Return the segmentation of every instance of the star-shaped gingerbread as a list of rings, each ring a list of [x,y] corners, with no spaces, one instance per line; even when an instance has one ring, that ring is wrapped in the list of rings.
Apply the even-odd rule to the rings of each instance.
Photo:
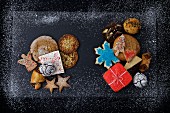
[[[55,85],[55,78],[51,81],[47,80],[46,79],[47,85],[43,88],[50,89],[51,94],[53,91],[53,89],[58,88],[59,87]]]
[[[21,56],[23,59],[18,60],[18,63],[22,65],[25,65],[26,69],[28,70],[28,72],[32,71],[37,65],[37,63],[32,60],[32,57],[30,52],[29,51],[27,55],[23,54]]]
[[[58,82],[55,84],[59,86],[59,92],[61,92],[64,87],[70,87],[70,86],[67,82],[67,80],[71,77],[69,76],[64,78],[59,75],[58,76]]]

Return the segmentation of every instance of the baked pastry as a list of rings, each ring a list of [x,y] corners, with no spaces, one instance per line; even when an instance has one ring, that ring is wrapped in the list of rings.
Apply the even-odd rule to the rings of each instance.
[[[105,27],[102,31],[102,34],[105,39],[110,43],[113,43],[116,38],[122,34],[123,30],[123,29],[122,25],[114,23],[115,22],[111,22],[110,24]]]
[[[57,86],[56,86],[55,82],[56,78],[54,78],[54,79],[50,81],[48,80],[46,80],[47,84],[44,88],[49,89],[52,95],[53,90],[59,87]]]
[[[134,85],[139,88],[142,88],[146,86],[148,81],[146,75],[145,75],[142,73],[137,72],[134,77],[133,80]]]
[[[140,65],[139,70],[142,72],[144,72],[149,69],[149,67],[151,59],[151,54],[149,53],[143,53],[142,56],[142,61]]]
[[[39,37],[33,41],[30,47],[30,52],[31,52],[33,57],[35,61],[38,61],[38,57],[45,54],[58,50],[58,46],[56,41],[51,38],[53,37],[47,36],[41,36]]]
[[[126,20],[125,21],[123,25],[125,31],[130,34],[134,34],[138,33],[141,28],[141,25],[139,20],[135,18],[129,18]]]
[[[58,77],[58,82],[57,80],[56,85],[58,85],[59,89],[60,94],[61,93],[63,88],[65,87],[66,88],[71,86],[66,82],[69,80],[70,76],[64,77],[59,76],[61,75],[56,76]]]
[[[126,63],[124,67],[126,70],[130,69],[131,68],[143,60],[139,57],[137,56],[135,56],[131,61]]]
[[[140,47],[139,43],[136,38],[135,38],[130,35],[126,34],[122,34],[122,35],[116,38],[113,45],[113,49],[115,54],[121,61],[125,61],[130,62],[140,51]]]
[[[76,37],[70,34],[66,34],[62,36],[59,40],[59,47],[60,51],[65,52],[63,53],[69,54],[74,52],[78,49],[79,45],[79,43]]]
[[[116,63],[116,64],[107,70],[103,75],[104,80],[106,81],[108,85],[112,88],[113,91],[117,92],[128,85],[132,80],[132,77],[128,71],[124,68],[122,64],[118,63]]]
[[[40,65],[39,69],[41,74],[44,76],[50,76],[54,74],[56,70],[56,66],[52,63],[47,63]]]
[[[45,81],[45,77],[38,71],[40,70],[34,70],[31,77],[31,82],[30,82],[37,91],[41,86],[41,83]]]
[[[60,52],[59,51],[55,51],[38,57],[39,59],[39,63],[43,64],[39,67],[41,73],[45,76],[49,76],[58,74],[63,73],[64,73],[64,70],[61,58]]]
[[[75,52],[68,54],[63,53],[65,52],[60,52],[62,61],[64,68],[69,69],[67,68],[71,68],[77,63],[78,59],[78,54],[75,50]]]
[[[32,71],[33,69],[37,67],[37,63],[32,60],[32,57],[30,52],[29,51],[27,55],[23,54],[21,55],[22,59],[18,60],[18,63],[22,65],[26,65],[25,66],[28,72]]]
[[[113,51],[110,47],[110,43],[109,43],[106,41],[104,41],[104,43],[102,45],[103,48],[99,47],[98,48],[94,48],[96,56],[97,55],[99,55],[96,59],[95,65],[96,64],[102,65],[104,62],[104,68],[105,66],[108,70],[113,64],[113,63],[117,64],[116,63],[121,61],[115,56]]]

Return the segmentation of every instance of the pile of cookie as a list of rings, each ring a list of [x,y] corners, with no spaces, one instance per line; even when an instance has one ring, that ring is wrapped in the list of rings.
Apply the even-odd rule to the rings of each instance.
[[[58,74],[65,73],[65,69],[67,69],[71,68],[75,66],[78,60],[78,54],[77,50],[79,46],[79,42],[75,36],[70,34],[64,34],[59,40],[57,45],[57,42],[50,36],[41,36],[35,39],[32,43],[30,47],[30,50],[27,55],[23,54],[21,55],[22,59],[18,60],[18,63],[25,66],[28,72],[31,72],[32,70],[31,80],[30,82],[34,88],[35,89],[37,90],[41,88],[42,84],[46,81],[47,85],[43,88],[45,88],[49,89],[52,94],[54,88],[59,88],[59,92],[61,92],[64,87],[70,87],[70,86],[67,82],[70,77],[71,76],[63,77]],[[51,77],[53,79],[50,81]],[[56,77],[57,75],[57,79],[56,81]]]
[[[142,59],[138,56],[140,52],[140,47],[141,47],[138,41],[135,37],[136,36],[135,34],[139,33],[139,32],[141,28],[141,24],[139,20],[135,18],[128,18],[128,19],[124,21],[123,25],[112,22],[108,25],[102,30],[102,36],[103,36],[105,40],[103,44],[103,48],[99,47],[95,49],[95,54],[99,55],[96,59],[95,65],[96,64],[102,65],[104,62],[104,68],[105,66],[108,70],[103,74],[103,77],[108,84],[113,90],[113,91],[117,92],[127,85],[132,81],[132,77],[130,73],[128,71],[134,67],[136,66],[140,72],[136,72],[136,73],[133,78],[133,81],[134,85],[140,88],[147,85],[147,78],[144,74],[145,71],[149,69],[149,65],[151,60],[151,54],[148,52],[142,54]]]

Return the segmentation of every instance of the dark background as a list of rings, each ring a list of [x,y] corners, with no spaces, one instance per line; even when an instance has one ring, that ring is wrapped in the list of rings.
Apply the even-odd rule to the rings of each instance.
[[[1,86],[0,89],[0,112],[4,113],[24,112],[45,112],[49,111],[50,112],[54,112],[56,108],[58,112],[166,112],[170,106],[170,104],[168,104],[170,95],[170,79],[168,70],[169,70],[169,52],[168,48],[170,47],[169,44],[170,29],[169,24],[170,24],[169,19],[170,12],[169,9],[170,4],[168,0],[164,1],[136,1],[128,0],[122,1],[124,0],[115,1],[92,1],[70,0],[68,1],[64,0],[59,2],[56,0],[46,1],[42,2],[37,0],[36,2],[30,0],[26,1],[20,0],[6,1],[0,0],[1,7],[0,8],[1,12],[0,19],[1,25],[0,23],[1,35],[0,43],[5,43],[5,37],[3,37],[3,26],[4,15],[8,12],[9,8],[11,10],[11,6],[16,6],[12,8],[13,11],[70,11],[68,12],[81,11],[85,12],[89,11],[88,6],[93,4],[94,10],[99,11],[106,11],[110,12],[115,10],[119,12],[141,12],[149,7],[160,7],[161,3],[161,11],[162,15],[161,18],[157,18],[157,36],[159,39],[157,42],[158,47],[157,48],[157,62],[158,68],[157,73],[161,76],[157,78],[164,84],[166,88],[166,92],[168,92],[168,96],[160,95],[160,98],[133,98],[135,97],[127,98],[110,98],[106,97],[104,98],[78,97],[57,98],[53,98],[47,101],[52,104],[57,102],[59,104],[54,108],[50,106],[46,111],[43,106],[39,106],[39,102],[40,104],[42,99],[36,98],[37,102],[33,103],[31,98],[24,99],[20,98],[11,99],[11,101],[19,100],[15,104],[20,107],[13,108],[9,107],[9,104],[7,104],[7,99],[5,98],[5,94]],[[1,49],[1,53],[6,51],[5,56],[2,53],[0,57],[1,59],[1,65],[0,72],[3,77],[4,69],[9,67],[4,67],[4,63],[7,62],[2,60],[11,54],[6,50]],[[150,110],[147,107],[149,102],[156,101],[158,100],[157,107]],[[114,10],[110,5],[104,6],[110,2],[114,5]],[[75,108],[71,107],[74,101]],[[67,107],[62,106],[67,102]],[[36,107],[29,107],[31,106],[38,106]],[[159,100],[162,100],[160,104]],[[23,111],[19,110],[23,108]],[[70,109],[65,109],[70,107]],[[43,101],[45,100],[47,99],[43,99]],[[45,110],[39,110],[43,109]]]

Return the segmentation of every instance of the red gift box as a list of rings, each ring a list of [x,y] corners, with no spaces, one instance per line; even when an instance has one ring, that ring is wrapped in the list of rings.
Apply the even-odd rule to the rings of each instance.
[[[132,80],[132,78],[129,72],[124,68],[122,64],[118,63],[116,64],[109,69],[104,73],[103,77],[108,84],[113,90],[113,91],[117,92],[123,88],[124,87],[128,85]]]

